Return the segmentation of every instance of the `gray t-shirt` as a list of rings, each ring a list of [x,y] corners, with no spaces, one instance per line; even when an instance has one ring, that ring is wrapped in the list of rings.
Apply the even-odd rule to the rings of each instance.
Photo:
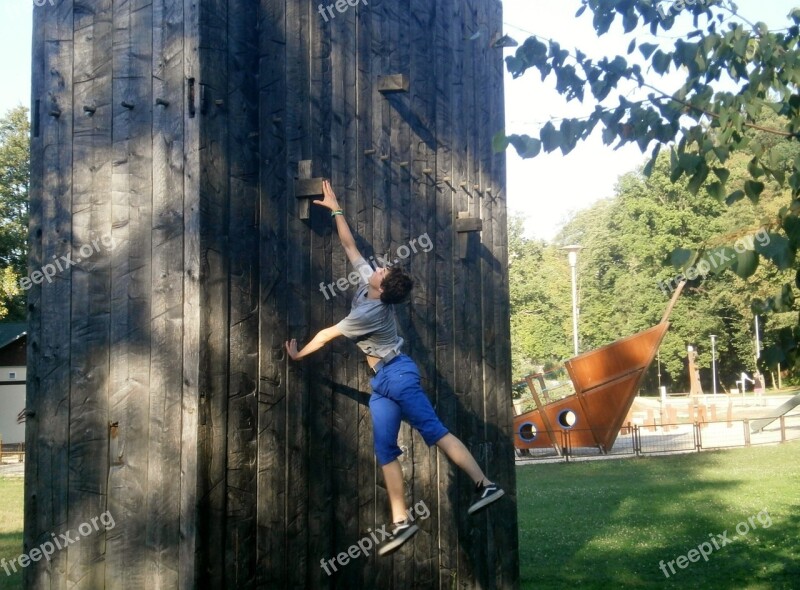
[[[363,352],[370,356],[382,358],[392,351],[399,351],[403,343],[403,339],[398,336],[395,316],[393,306],[384,303],[379,299],[367,299],[368,289],[368,280],[374,271],[363,257],[355,261],[354,266],[360,275],[359,287],[353,299],[350,314],[338,323],[337,327],[343,335],[354,341]]]

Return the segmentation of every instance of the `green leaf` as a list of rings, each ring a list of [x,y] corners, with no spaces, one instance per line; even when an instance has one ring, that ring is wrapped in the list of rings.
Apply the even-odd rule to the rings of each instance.
[[[792,196],[797,197],[800,192],[800,170],[797,170],[789,177],[788,182],[792,190]]]
[[[730,172],[727,168],[715,167],[714,166],[713,171],[723,185],[727,182],[730,176]]]
[[[764,170],[760,167],[758,157],[753,157],[748,164],[748,171],[750,175],[754,178],[758,178],[764,174]],[[751,147],[755,149],[757,144],[753,144]]]
[[[658,45],[649,43],[643,43],[639,45],[639,50],[642,54],[645,59],[649,59],[655,50],[658,49]]]
[[[785,182],[785,174],[782,170],[774,169],[768,169],[767,171],[780,186],[783,186]]]
[[[737,190],[728,195],[726,200],[726,204],[730,206],[745,197],[745,192],[741,190]]]
[[[790,246],[789,240],[781,235],[770,232],[762,240],[759,235],[754,246],[757,252],[775,264],[779,270],[784,270],[791,267],[795,258],[795,253]]]
[[[652,64],[653,68],[658,74],[663,75],[668,71],[670,66],[671,60],[671,56],[665,53],[659,49],[654,53],[652,60]]]
[[[492,141],[492,148],[495,153],[500,153],[505,152],[510,142],[504,131],[499,131],[493,136]]]
[[[795,297],[791,285],[785,284],[781,287],[781,291],[776,295],[768,299],[767,304],[771,310],[777,313],[784,313],[792,310],[794,305]]]
[[[706,167],[706,174],[708,171],[707,166],[703,158],[697,154],[687,153],[681,153],[678,158],[679,164],[684,171],[688,174],[694,174],[701,166],[701,165]]]
[[[559,131],[555,129],[552,123],[548,121],[542,128],[540,131],[540,137],[544,151],[548,153],[553,151],[561,147],[561,135]]]
[[[526,69],[525,64],[521,59],[515,56],[507,56],[505,59],[507,70],[511,73],[514,78],[516,78],[522,75]]]
[[[629,33],[637,27],[639,23],[639,19],[637,14],[632,10],[630,10],[623,15],[623,29],[625,33]]]
[[[526,135],[512,135],[508,137],[509,143],[515,148],[518,153],[523,159],[527,159],[535,157],[540,153],[542,144],[540,140]]]
[[[800,217],[793,214],[786,214],[782,220],[782,227],[789,240],[791,249],[795,251],[800,247]]]
[[[651,158],[645,166],[643,170],[643,173],[646,178],[651,176],[659,154],[662,146],[659,142],[654,148],[651,154]]]
[[[755,251],[749,250],[745,250],[741,252],[735,251],[736,261],[732,268],[740,278],[746,279],[754,274],[759,264],[759,258]]]
[[[715,181],[707,185],[706,189],[709,195],[716,200],[721,201],[725,198],[725,191],[721,182]]]
[[[709,168],[704,160],[700,162],[697,170],[688,183],[687,188],[693,195],[697,194],[698,190],[706,180],[710,172]]]
[[[670,256],[670,262],[674,268],[684,270],[692,264],[697,257],[697,251],[680,248],[673,250]]]
[[[745,183],[745,193],[748,198],[755,203],[758,202],[759,198],[765,187],[764,183],[758,181],[748,180]]]

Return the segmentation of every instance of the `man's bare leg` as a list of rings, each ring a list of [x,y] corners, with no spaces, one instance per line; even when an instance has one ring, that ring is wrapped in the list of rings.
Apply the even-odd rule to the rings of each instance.
[[[407,517],[407,513],[404,492],[404,484],[402,470],[399,461],[396,459],[382,467],[393,518],[392,519],[393,523],[401,522]]]
[[[407,520],[408,516],[404,494],[404,483],[400,462],[396,459],[382,467],[391,506],[393,523],[390,537],[378,548],[378,555],[386,555],[395,551],[417,533],[420,527]]]
[[[436,444],[448,457],[454,463],[467,473],[474,483],[484,485],[493,483],[486,478],[484,473],[475,460],[473,456],[461,441],[457,437],[450,433],[438,440]]]

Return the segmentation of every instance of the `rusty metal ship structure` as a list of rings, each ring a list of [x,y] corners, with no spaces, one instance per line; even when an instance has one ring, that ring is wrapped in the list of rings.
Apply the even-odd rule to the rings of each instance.
[[[612,448],[636,395],[642,379],[653,360],[669,325],[668,318],[685,284],[681,283],[676,290],[660,322],[655,326],[602,347],[579,355],[568,360],[564,364],[576,392],[559,400],[551,400],[542,375],[528,375],[525,379],[537,408],[514,417],[514,438],[517,451],[539,448],[553,448],[562,455],[565,447],[595,447],[605,454]],[[541,391],[537,391],[536,380]]]

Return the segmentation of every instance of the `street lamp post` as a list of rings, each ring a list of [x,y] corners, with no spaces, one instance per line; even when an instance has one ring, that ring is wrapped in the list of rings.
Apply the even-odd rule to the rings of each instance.
[[[715,344],[716,335],[710,335],[712,348],[712,375],[713,391],[713,395],[717,395],[716,369]]]
[[[573,333],[573,340],[574,354],[576,357],[579,353],[578,320],[577,288],[577,261],[578,253],[582,247],[578,245],[569,245],[560,249],[568,251],[568,259],[571,269],[572,303]]]
[[[757,364],[760,357],[760,351],[759,328],[759,324],[758,317],[756,314],[754,318],[755,332],[755,359]]]

